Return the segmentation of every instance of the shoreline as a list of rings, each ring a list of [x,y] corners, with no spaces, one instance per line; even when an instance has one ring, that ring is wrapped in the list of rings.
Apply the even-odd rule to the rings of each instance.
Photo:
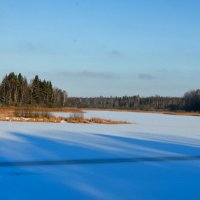
[[[134,110],[118,109],[113,109],[97,108],[79,108],[83,111],[87,111],[85,110],[92,111],[105,111],[122,112],[129,112],[142,113],[159,114],[171,115],[184,116],[200,116],[200,113],[198,112],[192,112],[176,111],[177,112],[173,111],[162,111],[160,110],[156,111],[140,110]]]
[[[82,113],[85,111],[107,111],[124,112],[128,112],[143,113],[162,114],[169,115],[188,116],[200,116],[200,112],[195,112],[177,111],[158,110],[131,110],[125,109],[99,108],[80,108],[72,107],[56,108],[52,108],[34,107],[16,107],[12,106],[14,107],[0,107],[0,115],[11,114],[18,110],[28,109],[40,112],[51,112],[49,113],[55,112],[74,113]]]

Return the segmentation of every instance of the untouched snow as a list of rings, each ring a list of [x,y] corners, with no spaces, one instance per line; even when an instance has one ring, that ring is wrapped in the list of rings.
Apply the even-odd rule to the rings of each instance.
[[[61,123],[57,124],[43,123],[0,122],[0,199],[5,200],[30,200],[40,199],[44,200],[89,199],[171,199],[200,199],[200,187],[199,183],[200,177],[200,118],[198,117],[123,112],[99,111],[86,111],[85,117],[97,117],[115,120],[119,120],[131,122],[133,124],[117,125],[85,124],[75,124]],[[122,162],[130,158],[133,162]],[[55,115],[65,115],[62,112]],[[46,165],[40,163],[44,161]]]

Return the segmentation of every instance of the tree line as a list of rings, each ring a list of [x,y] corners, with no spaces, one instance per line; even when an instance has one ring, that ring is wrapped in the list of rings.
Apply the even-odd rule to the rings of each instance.
[[[67,92],[63,90],[53,87],[51,81],[41,80],[37,74],[29,83],[27,79],[27,78],[20,73],[16,74],[13,72],[5,76],[0,84],[0,103],[1,105],[12,106],[23,106],[27,105],[38,106],[36,105],[42,106],[46,106],[50,107],[57,106],[55,107],[65,106],[67,101]]]
[[[41,80],[37,74],[29,83],[27,78],[20,73],[16,74],[13,72],[4,77],[0,85],[0,104],[8,106],[28,106],[26,105],[35,106],[59,107],[63,107],[94,108],[118,109],[141,110],[155,110],[178,111],[189,111],[200,112],[200,89],[190,91],[185,93],[183,97],[165,97],[159,96],[145,97],[135,96],[113,97],[100,97],[92,98],[72,97],[68,97],[67,92],[58,88],[54,87],[50,81],[45,80]]]
[[[73,97],[69,97],[67,102],[67,106],[69,107],[88,108],[94,108],[115,109],[140,110],[156,110],[177,111],[187,111],[200,112],[200,90],[194,90],[192,91],[186,92],[184,96],[182,97],[163,97],[159,96],[145,97],[140,97],[139,95],[135,96],[113,97],[101,97],[89,98]]]

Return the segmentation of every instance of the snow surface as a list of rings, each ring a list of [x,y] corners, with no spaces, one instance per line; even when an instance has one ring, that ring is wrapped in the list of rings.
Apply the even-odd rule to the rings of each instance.
[[[0,122],[0,199],[5,200],[33,200],[37,199],[48,200],[85,199],[154,199],[200,199],[200,117],[125,112],[97,111],[86,111],[85,117],[97,117],[115,120],[121,120],[130,122],[133,124],[115,125],[89,124],[78,124],[60,123],[56,124],[48,123],[4,122]],[[36,164],[39,161],[51,162],[49,165]],[[61,165],[56,164],[56,161],[63,161],[67,162]],[[133,162],[122,162],[129,158],[133,158]],[[26,166],[23,162],[30,163],[30,166]],[[62,113],[56,113],[56,115],[66,115]],[[10,166],[2,166],[7,163]],[[36,163],[32,166],[31,167],[31,163]],[[152,160],[148,158],[157,158]],[[83,163],[89,161],[89,163]]]

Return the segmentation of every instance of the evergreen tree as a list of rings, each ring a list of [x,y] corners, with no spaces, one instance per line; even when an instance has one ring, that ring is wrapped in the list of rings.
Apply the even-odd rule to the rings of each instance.
[[[0,103],[4,105],[16,105],[14,106],[21,105],[19,106],[25,105],[32,104],[30,105],[51,106],[65,106],[66,104],[67,94],[66,92],[59,89],[54,89],[52,84],[51,81],[41,80],[38,75],[36,75],[29,85],[28,82],[26,78],[21,75],[23,74],[19,73],[18,75],[12,72],[4,77],[1,84],[0,85]]]

